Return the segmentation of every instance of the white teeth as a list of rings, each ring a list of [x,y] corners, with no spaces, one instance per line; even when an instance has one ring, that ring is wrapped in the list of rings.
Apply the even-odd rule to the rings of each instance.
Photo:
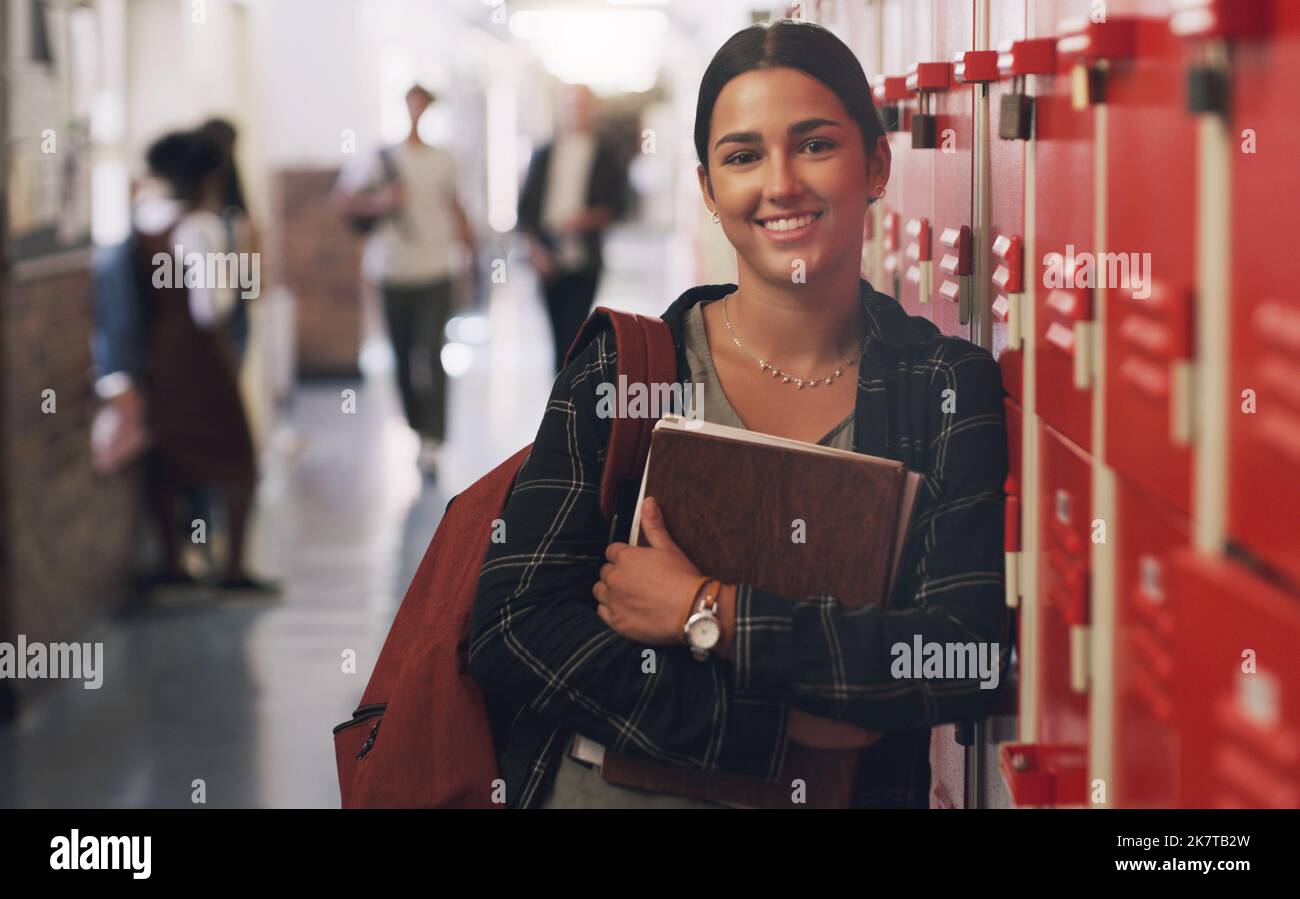
[[[796,230],[806,226],[818,217],[819,213],[791,219],[781,219],[769,220],[761,224],[768,230],[777,231],[783,231]]]

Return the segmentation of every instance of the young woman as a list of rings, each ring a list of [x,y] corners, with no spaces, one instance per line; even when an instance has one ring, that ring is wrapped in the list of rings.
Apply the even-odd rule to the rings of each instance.
[[[221,146],[203,132],[176,132],[162,137],[148,149],[149,173],[167,187],[167,195],[143,197],[134,212],[137,277],[144,309],[146,359],[145,406],[154,445],[147,461],[150,507],[159,528],[164,558],[157,584],[183,584],[193,581],[181,566],[179,544],[182,534],[188,539],[191,529],[177,520],[177,498],[184,489],[210,485],[219,488],[227,513],[229,552],[217,584],[222,590],[268,594],[276,592],[276,585],[250,578],[243,566],[244,538],[256,481],[254,450],[239,391],[234,351],[222,328],[235,305],[237,285],[208,283],[206,273],[179,284],[174,277],[158,277],[159,265],[170,266],[178,247],[182,258],[228,252],[227,229],[217,214],[224,156]]]
[[[930,727],[987,715],[995,693],[971,678],[926,680],[891,676],[896,644],[999,644],[1003,668],[1010,650],[1002,571],[1003,482],[1008,465],[999,370],[988,352],[909,315],[859,277],[864,218],[889,181],[890,153],[861,65],[843,43],[819,25],[784,21],[746,28],[724,43],[703,75],[694,132],[702,200],[737,252],[738,283],[688,289],[663,315],[676,343],[680,381],[703,382],[705,419],[899,460],[925,476],[890,606],[844,611],[832,596],[782,597],[746,584],[723,584],[718,592],[721,638],[702,662],[693,657],[682,622],[704,604],[703,572],[677,548],[650,498],[641,518],[650,546],[609,545],[597,493],[611,422],[595,414],[598,384],[616,380],[614,343],[605,333],[559,375],[533,448],[505,510],[505,542],[491,545],[483,568],[469,646],[470,669],[486,696],[511,806],[702,806],[710,803],[616,787],[573,756],[592,742],[635,756],[778,782],[789,741],[820,747],[862,747],[850,803],[861,808],[928,805]],[[658,647],[655,673],[642,673],[645,648]]]

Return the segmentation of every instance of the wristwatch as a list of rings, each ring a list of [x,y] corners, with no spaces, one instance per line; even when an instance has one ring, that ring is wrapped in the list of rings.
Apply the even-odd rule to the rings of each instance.
[[[718,584],[714,589],[706,588],[702,597],[697,602],[692,613],[688,618],[684,626],[684,637],[695,661],[706,661],[712,651],[719,643],[721,636],[721,625],[718,611],[717,590],[721,588],[717,581],[711,581],[709,585]]]

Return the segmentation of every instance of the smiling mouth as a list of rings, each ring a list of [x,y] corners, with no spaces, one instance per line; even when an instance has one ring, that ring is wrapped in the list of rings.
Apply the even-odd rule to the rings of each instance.
[[[798,216],[772,217],[760,220],[756,218],[755,223],[760,227],[769,232],[777,234],[801,230],[824,216],[824,209],[817,212]]]

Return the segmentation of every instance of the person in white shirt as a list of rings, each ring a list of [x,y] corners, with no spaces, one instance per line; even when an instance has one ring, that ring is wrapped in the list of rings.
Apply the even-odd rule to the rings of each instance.
[[[553,141],[540,147],[532,158],[519,200],[518,227],[528,245],[530,258],[539,277],[552,330],[556,373],[562,368],[563,357],[593,305],[603,267],[602,247],[604,230],[625,211],[627,198],[625,170],[612,146],[593,130],[594,97],[585,85],[568,85],[562,97],[560,124]]]
[[[146,460],[150,505],[159,526],[164,558],[157,585],[190,583],[193,579],[182,569],[178,544],[191,536],[190,524],[177,517],[178,496],[193,488],[214,487],[225,502],[229,549],[217,584],[222,590],[266,594],[278,592],[276,584],[254,579],[244,569],[244,541],[257,479],[254,446],[239,390],[235,355],[224,329],[241,286],[218,274],[208,262],[233,253],[227,230],[217,212],[215,198],[223,151],[210,137],[198,132],[175,132],[152,144],[147,156],[151,175],[167,186],[167,194],[142,197],[133,214],[135,269],[141,296],[145,355],[144,403],[152,445]]]
[[[436,98],[430,91],[416,84],[405,95],[411,124],[406,140],[345,167],[336,185],[335,200],[351,216],[376,220],[365,247],[362,262],[362,277],[379,287],[397,366],[397,379],[407,422],[422,438],[421,465],[430,472],[446,431],[446,377],[440,358],[444,328],[452,310],[455,267],[452,243],[458,239],[466,248],[472,275],[477,251],[473,231],[457,196],[457,168],[450,152],[424,143],[418,132],[419,119]]]

